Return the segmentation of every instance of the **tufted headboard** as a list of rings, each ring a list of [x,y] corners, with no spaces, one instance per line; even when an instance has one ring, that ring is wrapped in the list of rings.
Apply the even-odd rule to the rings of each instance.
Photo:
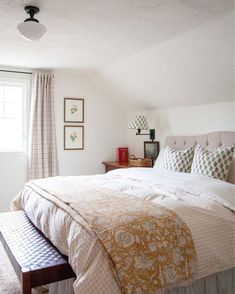
[[[165,146],[167,146],[171,147],[175,149],[186,149],[198,144],[208,149],[213,151],[217,149],[218,148],[224,148],[229,147],[233,145],[235,146],[235,132],[221,131],[219,132],[215,132],[202,135],[194,136],[170,136],[166,138],[165,142]],[[235,158],[234,156],[233,160],[229,174],[228,181],[235,184]]]

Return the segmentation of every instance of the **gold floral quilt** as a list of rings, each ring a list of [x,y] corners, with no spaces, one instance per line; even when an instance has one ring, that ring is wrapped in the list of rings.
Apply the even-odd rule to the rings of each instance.
[[[179,218],[175,212],[167,208],[133,196],[98,187],[92,187],[88,184],[82,183],[80,193],[73,195],[55,195],[61,200],[72,208],[78,215],[78,219],[82,219],[82,223],[97,236],[102,248],[106,253],[110,263],[111,268],[123,293],[154,293],[158,290],[175,284],[180,281],[190,279],[195,271],[196,265],[196,255],[194,245],[190,231],[184,222]]]

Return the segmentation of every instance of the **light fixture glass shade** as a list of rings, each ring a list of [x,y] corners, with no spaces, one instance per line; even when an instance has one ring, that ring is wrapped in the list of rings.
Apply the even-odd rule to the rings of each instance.
[[[28,40],[37,40],[41,38],[45,33],[47,29],[46,28],[44,25],[34,21],[27,21],[25,22],[19,23],[17,27],[21,35]]]
[[[149,129],[147,121],[145,117],[146,116],[136,115],[135,115],[131,121],[129,125],[129,128],[132,129],[148,130]]]

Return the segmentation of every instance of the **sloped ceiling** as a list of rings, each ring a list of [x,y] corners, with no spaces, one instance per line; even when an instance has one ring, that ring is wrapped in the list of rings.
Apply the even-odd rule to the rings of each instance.
[[[233,11],[233,0],[113,0],[71,0],[61,1],[51,0],[31,1],[9,0],[0,2],[0,65],[33,68],[69,69],[85,73],[106,92],[119,103],[129,109],[151,109],[156,108],[228,101],[233,99]],[[38,19],[47,26],[48,31],[42,39],[36,42],[29,42],[20,37],[15,26],[27,17],[23,9],[24,4],[38,4],[41,9]]]

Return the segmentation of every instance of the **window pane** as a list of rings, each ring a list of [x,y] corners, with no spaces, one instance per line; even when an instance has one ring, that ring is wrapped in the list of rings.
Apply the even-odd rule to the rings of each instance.
[[[7,80],[6,78],[0,82],[0,152],[19,151],[24,151],[26,146],[25,141],[27,132],[25,123],[26,121],[24,117],[26,115],[25,111],[26,95],[28,92],[29,81],[25,81],[21,79],[17,80],[14,78]]]
[[[0,118],[3,117],[3,104],[4,103],[0,102]]]
[[[0,101],[3,101],[3,86],[0,85]]]
[[[22,110],[21,104],[17,103],[5,103],[5,118],[20,118],[21,116],[21,108]]]
[[[4,98],[6,102],[18,102],[22,97],[22,87],[12,86],[5,86],[4,93]]]

